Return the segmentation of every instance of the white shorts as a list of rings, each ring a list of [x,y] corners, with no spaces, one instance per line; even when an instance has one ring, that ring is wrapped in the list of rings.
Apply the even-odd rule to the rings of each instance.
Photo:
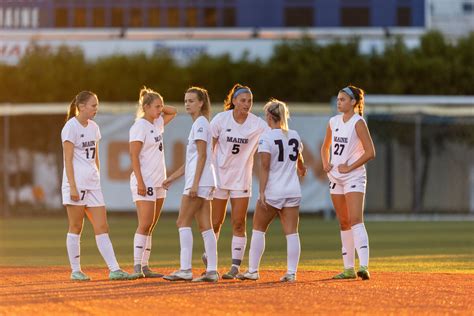
[[[330,194],[345,194],[351,192],[360,192],[365,194],[366,190],[366,175],[357,176],[344,181],[338,181],[331,177],[329,184]]]
[[[100,207],[105,206],[103,195],[101,189],[91,190],[84,190],[78,189],[79,197],[79,201],[72,201],[70,197],[70,187],[62,187],[62,195],[63,205],[83,205],[87,207]]]
[[[212,200],[214,196],[215,187],[204,186],[200,187],[202,186],[198,187],[197,196],[206,200]],[[190,188],[184,190],[183,195],[189,195]]]
[[[158,199],[165,198],[166,196],[166,191],[164,188],[160,187],[147,187],[146,190],[145,196],[143,196],[139,195],[137,191],[138,189],[137,185],[131,185],[131,190],[132,194],[133,202],[140,201],[150,201],[154,202]]]
[[[277,209],[282,209],[286,207],[295,207],[300,205],[301,201],[301,197],[291,197],[293,198],[288,198],[270,199],[266,198],[266,203]]]
[[[250,197],[251,195],[251,190],[233,190],[221,189],[216,187],[216,189],[214,193],[214,198],[219,199],[226,200],[230,197],[231,198],[241,198]]]

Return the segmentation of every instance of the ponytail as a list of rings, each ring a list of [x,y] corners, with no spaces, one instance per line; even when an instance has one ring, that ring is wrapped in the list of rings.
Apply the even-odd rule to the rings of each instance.
[[[139,99],[136,114],[136,119],[142,118],[144,115],[144,107],[154,102],[154,100],[158,99],[159,98],[163,103],[163,97],[157,92],[144,86],[140,91],[139,94]]]
[[[265,104],[264,109],[265,112],[271,115],[271,117],[275,122],[279,122],[280,123],[280,127],[285,135],[287,134],[289,129],[288,125],[289,113],[287,105],[283,102],[272,98],[270,101]]]
[[[356,102],[354,106],[354,110],[357,110],[357,113],[361,116],[363,116],[364,108],[365,104],[365,100],[364,95],[365,97],[365,91],[362,89],[352,85],[350,85],[345,88],[341,89],[340,92],[344,92],[345,93],[351,98],[355,100]]]
[[[81,91],[81,92],[77,94],[71,102],[68,109],[66,118],[66,122],[73,117],[77,116],[79,113],[79,109],[78,105],[81,104],[86,104],[91,96],[96,96],[96,94],[90,91]]]

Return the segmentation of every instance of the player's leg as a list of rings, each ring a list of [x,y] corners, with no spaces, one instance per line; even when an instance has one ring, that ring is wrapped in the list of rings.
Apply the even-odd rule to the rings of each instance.
[[[152,244],[152,237],[154,229],[156,226],[160,217],[162,208],[164,201],[164,196],[163,198],[159,198],[155,200],[153,216],[151,223],[151,226],[149,230],[149,234],[147,236],[146,243],[143,255],[141,264],[144,275],[149,278],[159,278],[163,276],[163,274],[153,272],[149,266],[149,259],[151,254]]]
[[[148,236],[150,235],[153,224],[155,213],[155,201],[138,200],[135,202],[137,210],[138,226],[135,233],[134,238],[133,248],[134,264],[134,276],[139,277],[144,277],[142,269],[142,262],[147,243]]]
[[[365,197],[365,193],[361,192],[349,192],[345,194],[348,211],[350,213],[352,234],[353,234],[354,243],[359,259],[360,267],[357,273],[358,276],[365,280],[371,278],[368,270],[369,258],[369,241],[367,231],[364,224],[363,217],[364,201]]]
[[[83,224],[85,215],[85,205],[66,205],[69,226],[66,241],[67,250],[70,264],[72,271],[71,276],[71,280],[86,281],[91,279],[81,271],[80,258],[80,239],[83,228]]]
[[[228,190],[216,189],[213,200],[211,201],[211,205],[212,213],[211,211],[212,224],[217,242],[219,239],[221,228],[224,222],[226,214],[228,198]],[[205,251],[201,257],[204,264],[207,269],[207,257]]]
[[[263,206],[261,203],[257,203],[255,212],[253,218],[253,227],[251,240],[249,254],[249,264],[248,269],[245,273],[237,275],[239,279],[243,280],[247,279],[252,280],[257,280],[259,277],[259,269],[260,263],[265,247],[265,234],[270,224],[278,214],[278,209],[277,209],[270,205]]]
[[[280,217],[284,234],[285,234],[287,242],[287,271],[285,275],[279,281],[286,282],[291,282],[296,280],[297,269],[301,252],[301,247],[300,240],[298,232],[299,214],[299,202],[298,206],[284,207],[280,213]]]
[[[247,212],[249,201],[249,197],[231,198],[231,220],[233,236],[232,239],[232,264],[230,269],[227,273],[222,276],[223,279],[234,279],[239,272],[240,266],[244,257],[247,239],[246,234],[246,222]]]

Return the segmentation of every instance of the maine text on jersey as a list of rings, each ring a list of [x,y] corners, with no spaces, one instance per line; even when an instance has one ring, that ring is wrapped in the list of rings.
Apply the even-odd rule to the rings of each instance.
[[[94,140],[90,141],[82,142],[82,146],[83,148],[90,147],[95,147],[96,144]]]
[[[248,139],[244,138],[239,138],[235,137],[227,136],[227,142],[243,144],[247,144],[248,143]]]
[[[346,137],[341,137],[335,136],[334,138],[334,142],[345,143],[347,144],[348,142],[348,138]]]

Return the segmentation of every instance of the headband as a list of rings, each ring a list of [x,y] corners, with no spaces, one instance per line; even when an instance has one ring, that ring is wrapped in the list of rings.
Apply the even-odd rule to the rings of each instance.
[[[233,94],[232,98],[236,98],[239,95],[243,93],[247,93],[252,94],[252,93],[249,88],[241,87],[243,88],[238,88]]]
[[[349,95],[352,99],[356,99],[354,94],[352,90],[348,87],[346,87],[341,90],[342,91]]]

